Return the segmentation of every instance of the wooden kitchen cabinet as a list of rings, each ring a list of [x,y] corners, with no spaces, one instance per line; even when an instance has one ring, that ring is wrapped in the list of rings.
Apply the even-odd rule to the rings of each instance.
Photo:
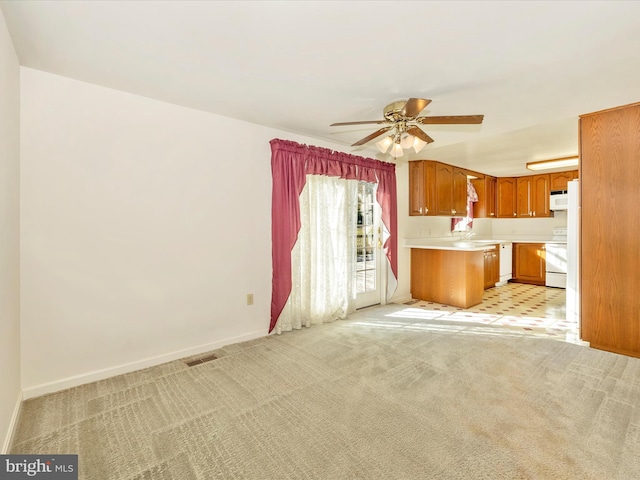
[[[508,177],[501,177],[497,179],[496,188],[497,218],[513,218],[517,216],[516,209],[516,178]]]
[[[499,281],[499,245],[495,245],[494,248],[488,248],[484,250],[484,289],[493,288]]]
[[[483,289],[483,251],[444,250],[411,248],[411,298],[435,302],[467,309],[482,302]]]
[[[513,243],[513,282],[541,285],[545,285],[546,281],[545,243]]]
[[[532,189],[533,195],[532,199],[533,213],[533,217],[548,217],[551,215],[550,208],[550,178],[549,174],[542,174],[533,176],[532,181]]]
[[[478,201],[473,204],[473,208],[474,218],[496,218],[497,214],[496,206],[496,195],[497,177],[486,176],[485,177],[471,180],[471,182],[475,189],[478,196]]]
[[[580,278],[580,332],[582,340],[590,342],[590,347],[640,358],[640,294],[640,210],[638,206],[638,186],[640,182],[640,103],[579,116],[580,160],[581,221]]]
[[[527,217],[550,217],[549,203],[550,189],[550,178],[549,174],[541,174],[537,175],[520,177],[516,178],[516,216],[520,218]]]
[[[436,211],[438,216],[465,216],[467,204],[467,176],[465,170],[444,163],[436,162]]]
[[[435,205],[436,201],[436,161],[421,160],[419,161],[413,161],[409,162],[409,216],[436,216],[436,211]]]
[[[568,190],[568,182],[578,178],[578,170],[573,170],[571,171],[550,173],[550,191],[564,191]]]

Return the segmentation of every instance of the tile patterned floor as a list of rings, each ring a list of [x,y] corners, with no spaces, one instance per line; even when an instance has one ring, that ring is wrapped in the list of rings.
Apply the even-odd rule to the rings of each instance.
[[[482,304],[466,309],[420,300],[412,300],[403,304],[420,310],[419,315],[438,322],[465,324],[469,328],[475,328],[479,325],[509,330],[515,333],[548,337],[573,343],[580,343],[577,323],[566,321],[566,293],[564,289],[515,283],[509,283],[503,286],[495,287],[485,291]]]

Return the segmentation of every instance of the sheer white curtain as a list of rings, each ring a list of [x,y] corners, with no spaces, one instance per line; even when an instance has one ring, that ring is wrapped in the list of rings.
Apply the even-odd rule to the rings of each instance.
[[[344,318],[355,310],[356,288],[355,264],[356,256],[357,201],[358,181],[320,175],[307,175],[306,184],[300,196],[300,207],[301,227],[297,241],[291,253],[292,259],[292,291],[276,325],[276,333]]]

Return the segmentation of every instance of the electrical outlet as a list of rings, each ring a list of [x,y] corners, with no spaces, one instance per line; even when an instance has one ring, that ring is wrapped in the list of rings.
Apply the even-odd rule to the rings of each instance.
[[[253,305],[254,299],[254,295],[252,293],[248,293],[246,297],[247,305]]]

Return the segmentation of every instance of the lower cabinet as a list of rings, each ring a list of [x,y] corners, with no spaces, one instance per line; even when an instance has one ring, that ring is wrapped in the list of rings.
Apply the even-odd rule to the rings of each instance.
[[[546,278],[545,243],[513,243],[513,282],[541,285],[545,286]]]
[[[481,303],[483,292],[483,251],[444,250],[411,248],[411,292],[412,298],[435,302],[462,308],[467,308]]]
[[[495,245],[494,248],[487,248],[484,252],[484,289],[493,288],[499,281],[500,272],[499,261],[499,245]]]

